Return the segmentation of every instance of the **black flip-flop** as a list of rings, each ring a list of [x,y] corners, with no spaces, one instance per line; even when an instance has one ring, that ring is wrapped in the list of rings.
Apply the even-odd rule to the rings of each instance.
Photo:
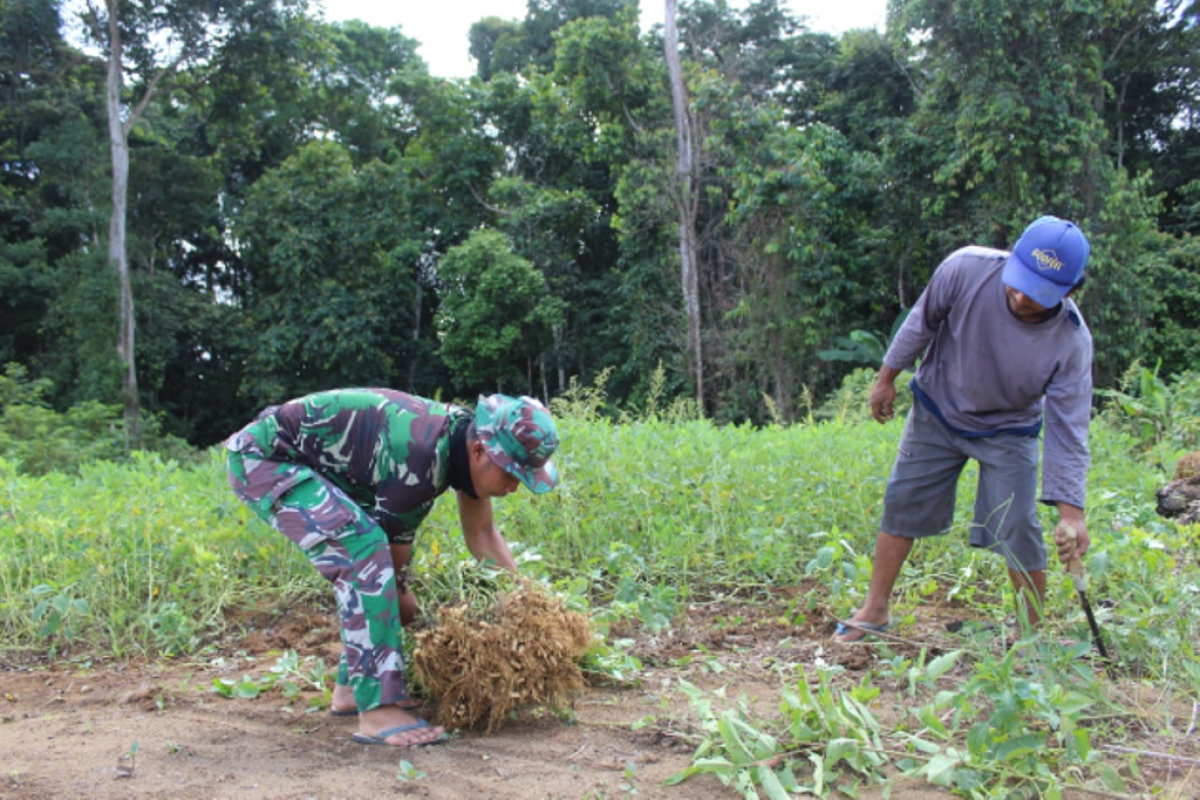
[[[352,740],[357,743],[367,745],[376,745],[406,747],[417,747],[437,745],[445,742],[448,738],[445,733],[432,740],[417,742],[406,745],[388,745],[387,739],[397,734],[413,730],[430,727],[428,722],[423,719],[418,719],[418,722],[393,727],[386,729],[375,736],[371,736],[358,732],[352,735]]]
[[[877,633],[883,633],[890,629],[892,624],[890,620],[882,624],[877,624],[865,622],[838,621],[835,631],[833,641],[842,644],[852,644],[864,641]],[[863,635],[855,639],[844,642],[837,638],[859,630]]]

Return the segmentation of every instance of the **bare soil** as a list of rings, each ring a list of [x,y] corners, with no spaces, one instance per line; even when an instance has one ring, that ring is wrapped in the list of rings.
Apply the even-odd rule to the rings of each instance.
[[[742,602],[732,598],[690,608],[687,620],[665,636],[625,630],[645,668],[636,687],[590,686],[577,697],[571,719],[533,708],[494,734],[460,731],[445,745],[415,749],[364,746],[350,741],[357,720],[307,712],[274,689],[254,699],[226,699],[211,690],[213,679],[265,674],[285,648],[337,663],[337,630],[332,616],[320,609],[258,614],[235,625],[238,632],[197,660],[76,666],[68,669],[6,663],[0,674],[0,797],[332,798],[401,794],[427,798],[697,798],[737,797],[712,776],[697,776],[675,787],[661,783],[689,765],[696,741],[696,720],[678,686],[679,678],[713,691],[723,686],[730,705],[741,697],[766,718],[776,717],[780,690],[822,664],[841,664],[848,685],[862,681],[864,669],[877,668],[873,682],[884,690],[871,708],[886,725],[905,713],[905,687],[880,676],[873,646],[830,644],[833,620],[818,609],[800,626],[786,621],[792,598],[781,594],[769,602]],[[1200,797],[1200,736],[1165,733],[1161,694],[1132,680],[1111,686],[1145,711],[1145,720],[1128,719],[1120,746],[1141,752],[1139,778],[1130,783],[1166,797]],[[891,651],[916,656],[923,647],[931,655],[963,644],[945,626],[963,619],[961,609],[930,604],[919,609],[920,623],[899,629]],[[916,780],[894,785],[892,798],[947,797],[945,793]],[[401,759],[425,774],[405,781],[396,776]],[[1195,712],[1190,700],[1174,711],[1177,722]],[[1110,762],[1120,768],[1128,755],[1113,751]],[[860,796],[882,796],[875,787]]]

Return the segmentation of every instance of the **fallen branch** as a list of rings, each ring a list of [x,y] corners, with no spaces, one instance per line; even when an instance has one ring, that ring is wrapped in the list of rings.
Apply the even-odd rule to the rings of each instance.
[[[1200,765],[1200,759],[1192,758],[1170,754],[1124,747],[1115,745],[1102,745],[1099,749],[1121,753],[1152,757],[1191,764]]]

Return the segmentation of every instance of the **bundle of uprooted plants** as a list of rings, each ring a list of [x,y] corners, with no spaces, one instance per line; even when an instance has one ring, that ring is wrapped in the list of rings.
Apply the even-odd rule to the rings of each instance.
[[[429,695],[437,699],[436,723],[449,728],[471,728],[485,723],[489,733],[501,727],[514,711],[533,705],[564,709],[584,683],[578,663],[591,645],[592,635],[588,617],[566,608],[562,601],[531,581],[521,581],[510,591],[499,593],[488,607],[465,601],[440,606],[431,616],[431,626],[415,635],[412,657],[414,673]]]

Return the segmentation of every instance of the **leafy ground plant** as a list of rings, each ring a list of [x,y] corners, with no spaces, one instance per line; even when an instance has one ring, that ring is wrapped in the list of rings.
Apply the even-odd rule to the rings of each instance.
[[[603,641],[584,657],[589,677],[628,683],[640,670],[634,637],[669,639],[697,603],[721,603],[753,593],[791,592],[779,616],[810,632],[857,607],[865,593],[880,504],[900,427],[839,420],[786,427],[718,426],[700,418],[665,419],[659,412],[613,424],[589,396],[579,418],[563,417],[562,484],[546,496],[521,492],[496,505],[497,520],[526,576],[594,619]],[[13,661],[179,656],[204,650],[239,611],[269,610],[303,598],[328,603],[328,589],[295,547],[250,514],[227,488],[219,452],[199,463],[176,463],[143,453],[124,463],[91,462],[70,473],[29,474],[0,458],[0,652]],[[881,650],[872,668],[909,682],[904,724],[874,720],[868,694],[880,685],[841,688],[837,680],[788,689],[795,698],[774,720],[708,707],[704,748],[691,774],[707,771],[738,787],[862,787],[903,770],[961,792],[985,793],[999,786],[1043,790],[1039,757],[1101,791],[1115,791],[1097,754],[1123,744],[1120,727],[1139,715],[1075,673],[1089,658],[1070,648],[1049,652],[1050,673],[1031,677],[995,655],[972,680],[932,675],[936,660]],[[1197,531],[1156,518],[1152,491],[1163,474],[1162,448],[1177,441],[1169,429],[1155,451],[1146,451],[1134,431],[1103,417],[1093,423],[1088,505],[1093,547],[1087,559],[1093,604],[1122,678],[1144,682],[1190,711],[1200,694]],[[960,528],[921,547],[899,580],[893,613],[897,629],[910,627],[930,602],[952,603],[962,615],[1004,627],[1012,604],[1002,560],[971,552]],[[433,604],[455,598],[486,605],[505,574],[467,554],[453,502],[438,503],[416,541],[414,583],[422,600]],[[269,675],[224,680],[213,689],[233,698],[277,690],[327,703],[328,667],[296,661]],[[1069,580],[1049,585],[1046,638],[1087,642],[1086,626]],[[974,499],[968,475],[959,498],[959,519],[968,519]],[[1177,408],[1192,396],[1169,384]],[[1170,729],[1178,719],[1164,717],[1143,725]],[[737,628],[736,615],[721,613],[722,624]]]
[[[754,720],[744,702],[718,714],[710,697],[689,683],[680,684],[700,719],[704,738],[694,756],[693,765],[672,779],[671,784],[680,783],[696,774],[709,773],[747,797],[756,797],[759,787],[768,798],[786,798],[797,791],[820,796],[835,790],[854,795],[861,784],[884,782],[887,759],[883,754],[880,724],[862,702],[831,687],[829,672],[821,671],[819,687],[814,692],[803,678],[782,695],[780,718],[768,721]]]
[[[280,690],[290,705],[303,697],[305,692],[314,692],[306,701],[307,710],[311,712],[325,709],[330,705],[334,674],[326,665],[323,659],[310,657],[302,658],[296,651],[288,650],[278,657],[275,665],[266,673],[256,676],[245,674],[240,679],[214,678],[211,689],[221,696],[230,699],[253,699],[276,688]]]
[[[404,783],[413,783],[424,779],[427,775],[426,771],[418,769],[409,761],[402,759],[398,761],[396,776],[397,780]]]
[[[722,692],[707,693],[685,682],[679,686],[690,701],[701,731],[691,766],[671,779],[672,786],[700,774],[711,774],[746,797],[784,798],[796,793],[857,796],[865,786],[878,785],[887,793],[894,777],[917,778],[967,797],[1061,797],[1064,786],[1125,793],[1127,783],[1093,743],[1095,720],[1121,714],[1119,707],[1101,697],[1095,674],[1082,662],[1086,644],[1063,647],[1035,636],[1018,642],[1000,659],[974,653],[975,669],[965,682],[951,677],[964,653],[956,650],[925,661],[924,657],[894,663],[893,675],[907,683],[903,715],[885,725],[868,705],[881,691],[869,679],[845,689],[835,680],[842,668],[820,668],[815,680],[803,675],[783,691],[777,718],[754,717],[743,699],[725,711],[715,708]]]

